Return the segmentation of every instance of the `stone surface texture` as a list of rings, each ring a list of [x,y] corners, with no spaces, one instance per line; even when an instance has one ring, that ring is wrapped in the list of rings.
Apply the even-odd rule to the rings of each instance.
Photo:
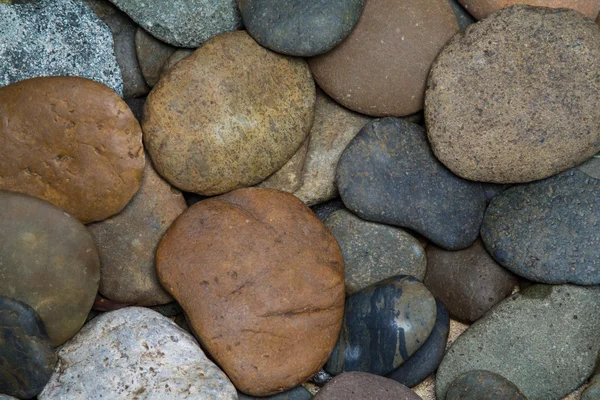
[[[150,87],[154,87],[160,78],[165,64],[169,58],[178,49],[170,45],[159,40],[141,28],[137,28],[135,35],[135,47],[136,53],[144,79]]]
[[[406,387],[390,379],[372,374],[360,372],[347,372],[336,377],[320,390],[314,398],[316,400],[363,400],[367,399],[388,400],[420,400],[420,397]]]
[[[302,184],[303,173],[302,173],[307,155],[310,139],[310,135],[298,150],[283,167],[259,184],[258,187],[269,188],[292,193],[299,189]]]
[[[458,0],[470,13],[478,19],[482,19],[487,17],[491,14],[503,8],[518,4],[527,4],[532,6],[558,8],[569,8],[577,11],[592,19],[596,19],[600,10],[600,2],[597,0]]]
[[[527,400],[525,397],[514,384],[498,374],[483,370],[474,370],[465,373],[458,377],[451,385],[446,396],[446,400]]]

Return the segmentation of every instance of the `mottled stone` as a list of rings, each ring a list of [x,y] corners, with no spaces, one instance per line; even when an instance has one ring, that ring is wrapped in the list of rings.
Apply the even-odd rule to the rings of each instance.
[[[388,400],[420,400],[420,397],[406,387],[390,379],[368,373],[358,372],[347,372],[336,377],[320,390],[314,398],[316,400],[363,400],[367,399]]]
[[[343,202],[340,198],[338,198],[310,207],[313,211],[317,216],[317,217],[323,221],[330,215],[335,211],[345,209]]]
[[[21,302],[7,297],[0,297],[0,392],[23,398],[31,398],[40,393],[50,378],[56,362],[56,357],[52,343],[40,318],[32,308]]]
[[[237,399],[235,388],[221,370],[207,358],[193,337],[167,318],[147,308],[130,307],[124,309],[103,314],[85,325],[79,334],[60,349],[58,364],[50,381],[39,397],[40,400],[68,398],[103,399],[128,399],[139,398],[172,399],[199,399],[232,400]]]
[[[333,236],[311,211],[293,195],[269,189],[249,188],[234,191],[222,196],[201,201],[188,209],[171,226],[160,243],[157,253],[157,269],[161,282],[183,307],[193,329],[203,345],[227,373],[240,391],[255,396],[271,395],[294,387],[311,377],[322,367],[335,344],[342,323],[344,295],[342,254]]]
[[[344,150],[348,144],[358,133],[371,118],[355,113],[341,106],[320,90],[317,91],[314,122],[310,134],[310,142],[302,174],[302,186],[293,194],[308,205],[321,203],[339,196],[335,180],[335,173],[338,162]]]
[[[346,293],[350,295],[372,284],[396,275],[411,275],[422,281],[425,276],[427,262],[424,250],[419,241],[403,230],[392,226],[365,221],[346,210],[340,210],[334,212],[327,217],[325,224],[335,237],[343,253],[345,269],[345,279]]]
[[[140,185],[145,161],[140,127],[127,105],[118,95],[105,86],[93,81],[76,77],[46,77],[31,79],[0,88],[0,147],[4,155],[0,159],[0,190],[10,190],[29,194],[49,201],[85,223],[102,220],[121,211],[137,191]]]
[[[447,400],[527,400],[526,398],[513,383],[501,376],[492,372],[483,370],[473,370],[460,375],[450,386],[445,398]]]
[[[322,369],[310,379],[310,382],[313,383],[318,386],[322,386],[329,382],[332,378],[333,377],[329,374],[323,369]]]
[[[426,250],[427,258],[427,274],[424,281],[425,285],[437,299],[441,300],[447,308],[452,318],[469,323],[475,322],[497,303],[512,294],[513,289],[518,283],[517,277],[496,263],[492,257],[488,254],[482,242],[478,239],[473,245],[466,249],[458,251],[448,251],[432,245],[428,246]]]
[[[600,284],[600,237],[598,230],[600,223],[600,180],[585,172],[588,168],[594,168],[600,173],[600,159],[594,158],[584,166],[572,169],[545,180],[517,186],[506,191],[494,199],[486,212],[481,230],[482,237],[488,250],[498,262],[511,271],[532,281],[556,284],[568,282],[585,285]]]
[[[283,392],[276,395],[265,397],[254,397],[246,395],[238,391],[238,399],[241,400],[297,400],[311,400],[312,396],[310,392],[301,386],[299,386],[293,389]]]
[[[198,47],[210,37],[226,32],[238,29],[241,25],[241,20],[238,8],[235,0],[170,0],[167,5],[161,0],[109,0],[126,13],[138,24],[147,31],[162,41],[178,47]]]
[[[600,5],[597,1],[583,0],[457,0],[474,16],[478,19],[486,18],[491,14],[503,8],[518,4],[527,4],[532,6],[558,8],[569,8],[577,11],[592,19],[596,19],[600,10]]]
[[[600,287],[534,285],[500,303],[458,338],[450,348],[437,372],[436,389],[438,398],[444,398],[449,386],[459,375],[472,370],[486,370],[500,375],[514,383],[529,400],[558,400],[580,386],[593,373],[600,347]]]
[[[154,87],[160,78],[165,64],[170,57],[178,49],[157,39],[142,28],[138,28],[135,37],[135,47],[137,56],[143,76],[150,87]]]
[[[159,242],[170,225],[187,207],[185,200],[180,191],[172,187],[155,172],[149,161],[146,165],[140,189],[122,212],[106,220],[88,225],[88,229],[98,247],[101,264],[100,292],[109,299],[124,303],[147,306],[162,304],[172,301],[172,297],[165,291],[158,280],[155,263],[155,253]]]
[[[591,379],[590,384],[585,390],[582,394],[581,400],[596,400],[600,399],[600,372]]]
[[[122,94],[123,84],[120,70],[115,58],[111,31],[83,2],[71,0],[40,0],[35,3],[18,5],[0,4],[0,61],[0,87],[31,78],[45,76],[79,76],[95,80]]]
[[[148,96],[143,120],[144,142],[158,172],[175,186],[185,191],[206,195],[216,195],[238,188],[257,184],[282,167],[294,154],[306,139],[312,125],[315,99],[315,86],[304,60],[282,56],[260,47],[245,31],[239,31],[216,36],[168,71]]]
[[[239,0],[240,11],[245,27],[255,40],[263,46],[277,52],[293,56],[306,57],[312,57],[327,52],[343,41],[350,33],[360,17],[364,4],[364,0],[315,0],[308,2],[304,0]]]
[[[476,22],[476,19],[456,0],[449,0],[457,19],[458,24],[461,30],[466,29],[470,25]]]
[[[418,385],[426,378],[431,375],[436,371],[444,356],[450,327],[450,318],[448,312],[440,301],[436,299],[436,319],[434,327],[426,341],[407,361],[394,371],[386,376],[408,387],[413,387]]]
[[[259,184],[258,187],[269,188],[292,193],[299,189],[302,184],[302,173],[304,166],[309,146],[310,138],[309,136],[303,144],[287,163],[283,167]]]
[[[355,111],[374,116],[407,116],[422,109],[426,80],[431,65],[441,48],[459,29],[455,15],[448,0],[404,0],[400,2],[396,0],[370,0],[365,2],[364,10],[354,30],[342,43],[329,52],[317,57],[309,59],[309,64],[314,77],[321,88],[343,106]]]
[[[82,224],[78,220],[47,202],[27,195],[0,191],[0,277],[0,293],[25,303],[34,309],[41,318],[54,345],[58,346],[74,336],[83,324],[93,304],[98,288],[100,273],[98,252],[92,238]]]
[[[596,77],[597,62],[600,57],[600,30],[594,22],[571,10],[516,5],[503,10],[458,34],[445,47],[431,68],[425,102],[425,114],[429,140],[436,157],[456,174],[467,179],[486,182],[507,183],[527,182],[549,177],[583,162],[600,150],[600,79]]]
[[[349,371],[359,371],[383,375],[388,374],[408,360],[426,341],[435,325],[436,315],[436,305],[433,297],[421,282],[414,277],[401,275],[384,280],[361,290],[346,299],[342,331],[325,367],[326,371],[333,375]]]
[[[180,61],[193,53],[193,50],[187,49],[178,49],[169,57],[163,66],[163,68],[161,72],[161,76],[163,75]]]
[[[423,127],[398,119],[386,118],[368,123],[348,146],[341,157],[337,171],[337,181],[342,199],[348,208],[362,218],[373,221],[405,227],[414,230],[441,247],[454,250],[469,247],[477,237],[486,205],[484,193],[480,184],[464,180],[454,175],[435,158],[429,147]]]

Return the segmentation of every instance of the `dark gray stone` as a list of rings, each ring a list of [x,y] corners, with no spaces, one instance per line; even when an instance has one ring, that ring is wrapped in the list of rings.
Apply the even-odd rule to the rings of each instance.
[[[335,211],[345,209],[343,202],[340,198],[337,198],[332,200],[310,207],[317,216],[323,221],[331,214]]]
[[[337,171],[337,181],[341,196],[347,208],[366,220],[405,227],[414,230],[441,247],[452,250],[465,248],[472,244],[478,235],[486,204],[485,196],[481,184],[462,179],[454,175],[435,158],[429,147],[424,129],[418,125],[394,118],[385,118],[368,123],[350,143],[341,157]]]
[[[468,12],[457,0],[449,0],[449,1],[456,16],[460,29],[463,30],[470,25],[478,21],[470,14]]]
[[[143,114],[143,109],[146,101],[146,97],[143,97],[139,98],[127,99],[126,102],[129,107],[138,121],[141,123],[142,118]],[[151,161],[148,158],[147,162]]]
[[[322,386],[329,382],[332,378],[333,377],[329,374],[323,369],[321,369],[318,373],[313,376],[309,381],[319,386]]]
[[[312,399],[311,393],[302,386],[297,387],[292,389],[275,395],[264,397],[257,397],[249,396],[238,391],[238,400],[258,400],[262,399],[267,400],[308,400]]]
[[[169,57],[178,49],[170,45],[159,40],[141,28],[138,28],[135,37],[135,44],[137,56],[143,76],[150,87],[154,87],[158,82],[163,71],[163,68]]]
[[[360,16],[364,5],[364,0],[239,0],[240,11],[246,28],[252,37],[260,44],[274,51],[292,56],[309,57],[318,55],[327,52],[340,43],[349,35]]]
[[[460,376],[453,382],[448,391],[445,400],[527,400],[526,398],[513,383],[501,376],[492,372],[483,370],[472,370]]]

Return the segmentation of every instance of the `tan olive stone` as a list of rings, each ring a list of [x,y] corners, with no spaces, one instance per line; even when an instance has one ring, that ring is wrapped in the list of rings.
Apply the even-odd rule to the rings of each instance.
[[[191,327],[204,347],[229,376],[240,391],[256,396],[274,394],[296,386],[314,375],[325,363],[337,340],[343,317],[344,291],[344,271],[341,251],[333,236],[311,210],[291,194],[264,188],[246,188],[196,203],[182,214],[167,231],[157,250],[157,268],[160,281],[183,307]]]
[[[283,167],[258,185],[258,187],[269,188],[283,191],[291,193],[299,189],[302,184],[303,170],[309,146],[310,136],[309,136],[301,147]]]
[[[150,87],[154,87],[160,78],[164,65],[169,58],[177,49],[177,48],[161,41],[150,34],[139,26],[135,35],[135,45],[137,57],[141,70],[145,80]]]
[[[158,172],[172,184],[183,190],[203,195],[216,195],[238,188],[257,184],[282,167],[294,154],[306,139],[312,124],[315,99],[315,86],[305,61],[277,54],[261,47],[244,31],[236,31],[212,37],[191,55],[183,59],[164,75],[148,97],[143,119],[144,142]]]
[[[113,91],[100,83],[77,77],[45,77],[26,80],[0,88],[0,148],[2,152],[0,159],[0,190],[10,190],[29,194],[48,201],[61,208],[85,223],[102,220],[121,211],[137,191],[140,185],[145,161],[140,126],[125,102]]]
[[[556,8],[568,8],[576,10],[592,19],[596,19],[600,10],[600,1],[596,0],[458,0],[472,16],[478,19],[482,19],[487,17],[491,14],[503,8],[518,4],[525,4],[533,6]]]
[[[165,181],[154,171],[152,165],[149,161],[146,165],[140,189],[127,206],[121,213],[103,221],[88,225],[88,229],[99,249],[101,269],[100,292],[108,298],[121,303],[148,306],[168,303],[173,300],[158,281],[155,264],[155,253],[159,242],[170,225],[187,207],[185,200],[180,191],[174,188]]]
[[[194,51],[190,49],[179,49],[172,53],[166,61],[162,67],[161,72],[161,76],[163,75],[180,61],[193,53]]]
[[[0,293],[4,296],[13,298],[27,304],[35,310],[44,323],[50,338],[55,346],[61,345],[75,335],[83,325],[94,303],[100,278],[99,257],[93,240],[82,223],[60,209],[45,201],[28,195],[12,192],[0,191]]]

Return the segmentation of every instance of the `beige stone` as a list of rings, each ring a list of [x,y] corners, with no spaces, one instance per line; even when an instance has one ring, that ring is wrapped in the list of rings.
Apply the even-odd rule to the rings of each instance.
[[[557,8],[570,8],[579,12],[592,19],[596,19],[600,10],[600,1],[596,0],[458,0],[467,10],[472,15],[479,20],[487,17],[491,14],[503,8],[518,4],[525,4],[533,6]]]

